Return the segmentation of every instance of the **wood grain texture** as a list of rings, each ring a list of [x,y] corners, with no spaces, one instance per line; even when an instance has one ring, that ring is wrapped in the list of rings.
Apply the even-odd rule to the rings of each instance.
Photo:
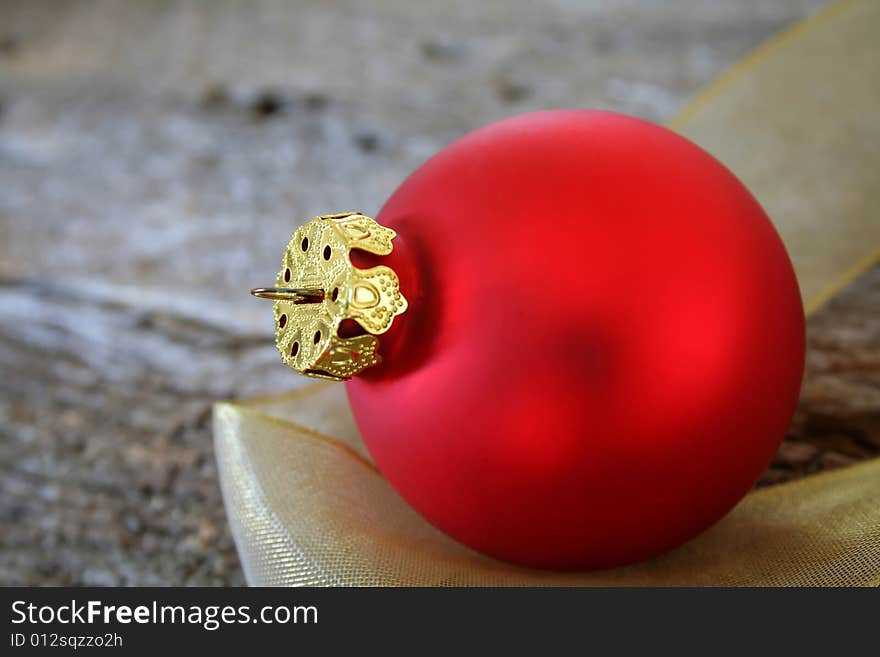
[[[242,584],[243,580],[224,517],[210,441],[209,408],[214,400],[284,390],[303,384],[278,363],[266,307],[245,296],[250,287],[271,282],[282,247],[299,221],[322,212],[350,209],[374,212],[402,178],[435,150],[471,128],[510,114],[546,107],[599,106],[664,121],[704,84],[761,41],[822,3],[796,0],[739,3],[680,1],[662,3],[553,1],[538,9],[532,2],[376,3],[331,2],[5,2],[0,7],[0,477],[0,584]],[[771,483],[864,458],[880,451],[880,270],[874,269],[811,320],[808,380],[790,438],[762,482]]]

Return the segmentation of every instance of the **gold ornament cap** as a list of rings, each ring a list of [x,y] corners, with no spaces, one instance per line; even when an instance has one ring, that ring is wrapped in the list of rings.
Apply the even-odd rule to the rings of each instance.
[[[382,226],[369,217],[355,211],[315,217],[299,228],[288,243],[274,288],[257,288],[251,291],[255,296],[274,299],[275,341],[284,363],[297,372],[312,377],[335,380],[345,380],[380,362],[378,335],[386,333],[395,318],[407,309],[407,301],[400,290],[398,276],[391,268],[381,265],[366,269],[355,268],[350,259],[351,249],[360,249],[380,256],[392,253],[395,231]],[[351,337],[341,337],[338,333],[341,323],[348,319],[356,321],[367,333]]]

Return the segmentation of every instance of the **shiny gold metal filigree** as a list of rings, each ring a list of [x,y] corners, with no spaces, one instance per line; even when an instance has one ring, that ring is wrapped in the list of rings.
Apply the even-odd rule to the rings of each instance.
[[[400,291],[398,277],[390,267],[382,265],[360,270],[351,263],[350,250],[361,249],[380,256],[391,253],[396,232],[359,213],[349,212],[315,217],[297,230],[288,244],[274,288],[258,288],[251,291],[254,296],[275,299],[274,310],[276,343],[284,363],[299,373],[318,378],[345,380],[380,362],[378,336],[389,329],[395,317],[407,310],[407,301]],[[337,331],[345,319],[354,319],[368,334],[340,338]]]

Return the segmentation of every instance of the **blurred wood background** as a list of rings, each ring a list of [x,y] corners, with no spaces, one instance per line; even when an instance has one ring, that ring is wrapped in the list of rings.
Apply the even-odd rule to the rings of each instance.
[[[450,2],[174,2],[0,1],[0,483],[0,584],[242,584],[243,579],[225,520],[211,447],[210,406],[214,400],[285,390],[305,383],[276,362],[270,314],[246,290],[272,281],[283,244],[301,220],[320,213],[353,208],[373,214],[405,175],[440,147],[472,128],[511,114],[547,107],[603,107],[664,122],[699,89],[763,40],[822,6],[820,0],[609,2],[590,0]],[[874,268],[809,320],[808,370],[801,404],[787,439],[761,483],[770,484],[880,454],[880,268]]]

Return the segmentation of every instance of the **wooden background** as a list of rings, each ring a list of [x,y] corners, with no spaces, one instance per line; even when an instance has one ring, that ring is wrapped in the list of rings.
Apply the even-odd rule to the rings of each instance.
[[[374,213],[397,184],[426,157],[467,130],[510,114],[546,107],[591,106],[618,110],[664,122],[701,87],[756,45],[823,4],[818,0],[615,2],[590,1],[330,2],[13,2],[0,0],[0,533],[0,584],[242,584],[243,579],[224,517],[211,446],[210,405],[215,400],[289,389],[304,384],[278,363],[268,307],[246,296],[250,287],[271,283],[283,246],[300,220],[320,213],[349,209]],[[808,369],[801,405],[786,441],[761,483],[770,484],[880,454],[880,269],[873,269],[809,321]]]

